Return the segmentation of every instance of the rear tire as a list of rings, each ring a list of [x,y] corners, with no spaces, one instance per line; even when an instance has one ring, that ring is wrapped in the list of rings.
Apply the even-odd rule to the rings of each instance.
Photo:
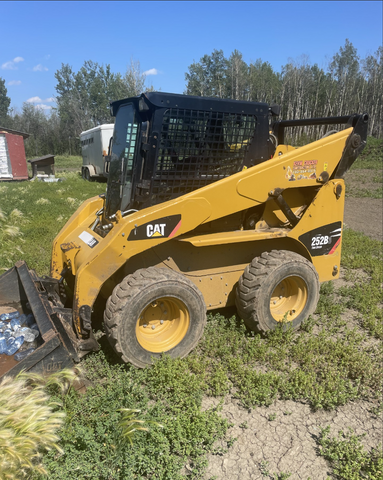
[[[111,345],[124,362],[129,362],[138,367],[144,367],[152,363],[152,358],[159,358],[164,351],[174,358],[183,358],[196,346],[202,335],[206,321],[206,309],[202,294],[194,284],[183,275],[164,268],[151,267],[146,269],[141,269],[126,277],[114,290],[107,303],[104,315],[104,320],[107,337]]]
[[[260,257],[256,257],[245,270],[238,283],[236,297],[236,303],[238,312],[250,330],[264,332],[274,329],[283,322],[283,329],[291,328],[297,329],[304,320],[315,311],[319,298],[319,291],[320,287],[318,275],[313,264],[303,257],[293,252],[280,250],[274,250],[270,252],[264,252]]]

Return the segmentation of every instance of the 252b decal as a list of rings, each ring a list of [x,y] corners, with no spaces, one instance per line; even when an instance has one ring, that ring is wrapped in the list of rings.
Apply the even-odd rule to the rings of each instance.
[[[317,248],[321,248],[322,245],[326,245],[330,243],[331,241],[331,237],[327,236],[319,235],[312,238],[311,247],[311,248],[315,249]]]
[[[311,256],[328,255],[334,253],[336,249],[340,244],[342,231],[342,222],[338,221],[310,231],[300,236],[299,239],[308,249],[311,255]]]

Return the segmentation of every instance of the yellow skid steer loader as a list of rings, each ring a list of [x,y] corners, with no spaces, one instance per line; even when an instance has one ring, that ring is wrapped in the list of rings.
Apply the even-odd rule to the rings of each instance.
[[[279,107],[261,103],[197,97],[153,92],[111,103],[111,114],[116,117],[111,152],[106,168],[108,179],[106,194],[87,200],[65,225],[53,243],[50,277],[39,278],[22,261],[0,277],[0,305],[15,306],[20,313],[33,313],[42,335],[40,347],[9,372],[13,374],[22,369],[52,371],[73,364],[88,352],[99,349],[92,327],[96,299],[107,298],[104,316],[106,336],[121,360],[142,368],[164,352],[174,357],[184,357],[194,348],[203,334],[207,311],[235,304],[248,329],[265,332],[282,323],[295,329],[316,309],[320,283],[339,278],[345,196],[344,175],[366,145],[368,115],[362,114],[324,118],[278,121]],[[339,131],[330,130],[323,138],[300,148],[294,148],[285,142],[285,129],[304,125],[339,126]]]

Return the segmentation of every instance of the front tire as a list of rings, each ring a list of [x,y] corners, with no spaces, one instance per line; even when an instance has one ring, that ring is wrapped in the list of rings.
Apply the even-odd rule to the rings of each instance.
[[[206,309],[202,294],[194,284],[183,275],[164,268],[151,267],[146,269],[141,269],[128,276],[116,287],[107,302],[104,319],[107,338],[114,349],[124,362],[128,362],[138,367],[144,367],[152,363],[152,358],[159,358],[164,351],[174,358],[183,358],[196,346],[203,333],[206,322]]]
[[[237,285],[236,303],[238,312],[250,330],[264,332],[274,329],[283,322],[285,328],[291,327],[296,330],[304,320],[315,311],[319,298],[319,291],[320,287],[318,275],[312,263],[300,255],[293,252],[280,250],[274,250],[270,252],[264,252],[260,257],[256,257],[245,270]]]

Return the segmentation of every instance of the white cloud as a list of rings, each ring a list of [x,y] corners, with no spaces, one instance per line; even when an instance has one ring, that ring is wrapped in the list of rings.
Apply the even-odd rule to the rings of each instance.
[[[51,56],[52,55],[48,54],[44,56],[44,58],[45,60],[49,60]]]
[[[45,103],[50,103],[55,102],[55,99],[52,97],[50,97],[46,99],[42,99],[38,96],[35,96],[30,98],[25,102],[30,103],[40,104]],[[38,106],[37,104],[36,106]],[[49,108],[51,108],[50,106]]]
[[[2,64],[1,68],[7,70],[16,70],[17,68],[16,64],[25,60],[21,57],[16,57],[12,60],[14,61],[9,61]]]
[[[39,64],[33,67],[33,71],[48,71],[48,68],[43,66],[42,64]]]
[[[153,68],[148,70],[144,72],[143,71],[143,75],[157,75],[159,73],[157,69]]]
[[[13,62],[11,61],[7,62],[6,62],[2,64],[1,68],[4,69],[15,70],[16,68]]]
[[[7,85],[9,86],[16,85],[20,85],[22,82],[19,80],[13,80],[9,81]]]
[[[52,109],[52,107],[48,105],[42,104],[39,104],[35,105],[35,107],[40,109],[43,110],[48,110]]]
[[[34,97],[32,97],[27,100],[28,103],[36,103],[43,102],[43,101],[40,97],[36,96]]]

